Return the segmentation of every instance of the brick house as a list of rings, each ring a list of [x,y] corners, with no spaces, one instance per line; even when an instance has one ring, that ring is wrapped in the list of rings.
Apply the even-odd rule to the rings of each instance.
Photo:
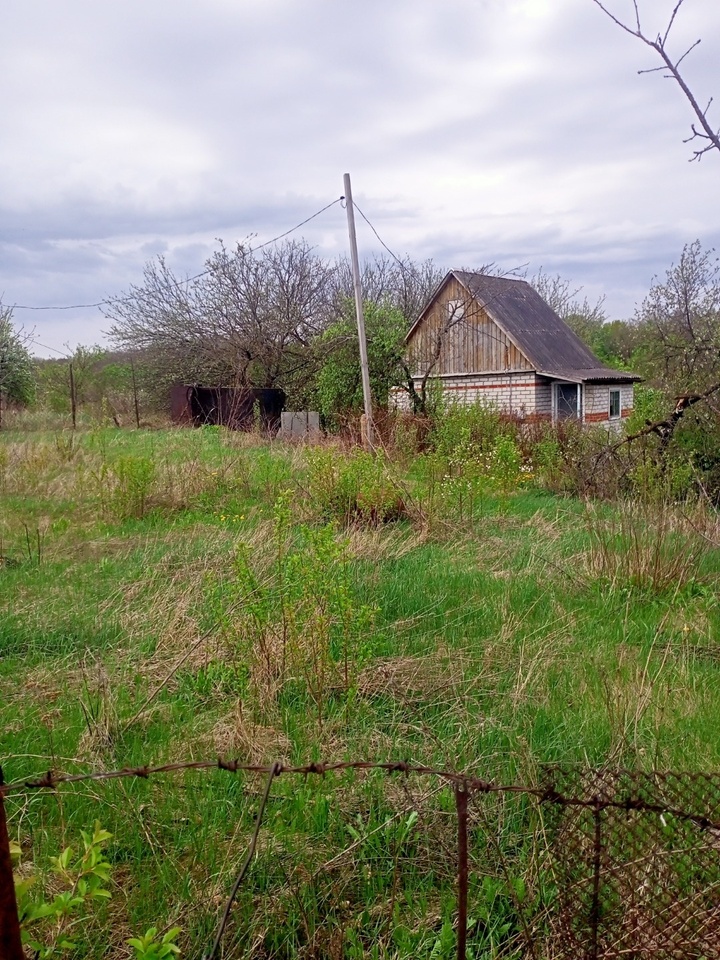
[[[606,367],[527,282],[463,271],[449,271],[406,336],[407,353],[416,390],[420,392],[423,382],[439,380],[445,392],[468,404],[480,399],[524,418],[577,419],[586,423],[621,421],[633,411],[633,384],[641,379],[636,375]],[[396,391],[393,398],[398,406],[408,406],[409,397]]]

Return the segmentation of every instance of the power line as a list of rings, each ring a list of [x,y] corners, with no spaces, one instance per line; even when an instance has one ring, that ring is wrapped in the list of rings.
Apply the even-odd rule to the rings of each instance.
[[[60,311],[97,308],[114,303],[122,302],[126,303],[139,299],[139,295],[133,295],[123,298],[107,298],[97,302],[66,305],[59,305],[39,306],[16,304],[12,305],[11,309],[16,310],[39,311]],[[250,247],[254,251],[262,249],[288,236],[308,223],[344,199],[340,197],[326,205],[304,220],[277,236],[255,247]],[[211,272],[210,268],[176,283],[178,287],[184,284],[190,283],[207,275]]]
[[[296,230],[305,225],[329,209],[336,204],[342,201],[344,197],[340,197],[328,204],[320,210],[292,228],[272,239],[251,249],[258,250],[270,245],[287,236]]]
[[[34,346],[49,350],[67,359],[70,359],[70,355],[46,344],[41,343],[35,339],[31,339],[30,343],[31,342]]]
[[[404,270],[406,269],[406,265],[387,245],[382,239],[376,229],[367,217],[359,207],[356,202],[353,201],[353,205],[360,215],[370,228],[380,243],[384,248],[399,265]]]

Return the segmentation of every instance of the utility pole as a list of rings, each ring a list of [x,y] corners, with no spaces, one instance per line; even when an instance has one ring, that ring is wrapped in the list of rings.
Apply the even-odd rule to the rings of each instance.
[[[77,409],[76,389],[74,375],[73,362],[70,358],[69,367],[69,373],[70,395],[71,407],[72,427],[74,431],[76,429]]]
[[[366,336],[365,331],[357,245],[350,175],[345,172],[344,177],[344,194],[346,205],[351,253],[351,260],[359,343],[366,429],[366,446],[373,450],[375,442],[373,423]]]

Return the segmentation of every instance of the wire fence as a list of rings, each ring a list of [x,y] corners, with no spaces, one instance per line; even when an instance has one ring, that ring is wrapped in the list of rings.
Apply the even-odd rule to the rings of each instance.
[[[512,920],[498,926],[500,939],[492,956],[594,960],[695,958],[699,960],[720,960],[720,773],[646,772],[557,766],[545,768],[538,784],[504,784],[465,773],[396,761],[315,762],[300,766],[247,764],[217,759],[73,774],[48,772],[38,777],[4,785],[0,770],[0,957],[4,960],[23,960],[4,802],[4,798],[89,781],[151,777],[183,771],[219,770],[267,777],[247,853],[219,919],[214,940],[203,956],[207,960],[218,955],[235,899],[250,870],[274,781],[283,776],[320,777],[343,771],[383,771],[390,775],[435,779],[453,791],[455,812],[454,866],[456,891],[455,949],[458,960],[465,960],[479,934],[504,915]],[[486,880],[494,875],[502,886],[502,897],[488,898]],[[508,843],[508,834],[521,821],[526,827],[521,841]]]

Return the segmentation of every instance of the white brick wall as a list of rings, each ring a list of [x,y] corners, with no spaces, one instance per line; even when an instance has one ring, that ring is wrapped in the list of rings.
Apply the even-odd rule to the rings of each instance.
[[[539,413],[550,413],[550,396],[549,387],[534,372],[518,371],[511,373],[469,374],[465,375],[446,375],[439,378],[446,398],[456,402],[470,404],[481,401],[505,411],[527,416]],[[410,410],[409,396],[403,391],[394,390],[391,395],[390,404],[397,409]],[[416,386],[419,390],[420,380],[415,379]]]
[[[611,389],[619,389],[621,414],[620,419],[627,417],[632,410],[634,393],[632,384],[613,385],[603,384],[586,384],[584,392],[584,418],[590,422],[605,422],[609,420],[609,398]]]
[[[552,413],[552,382],[532,372],[519,371],[511,373],[470,374],[456,376],[446,375],[439,378],[446,398],[462,403],[469,404],[481,401],[505,411],[524,416],[537,416],[550,417]],[[609,409],[609,385],[585,384],[583,392],[583,417],[590,422],[607,422]],[[390,392],[390,408],[408,411],[412,408],[407,392],[396,389]],[[620,385],[622,417],[626,417],[633,408],[633,385]],[[418,377],[415,382],[417,390],[421,382]]]

